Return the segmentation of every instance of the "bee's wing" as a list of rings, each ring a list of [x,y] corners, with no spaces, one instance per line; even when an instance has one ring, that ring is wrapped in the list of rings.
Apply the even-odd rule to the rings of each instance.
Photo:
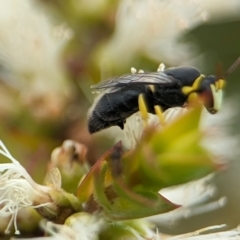
[[[106,82],[100,83],[101,84],[91,86],[92,89],[99,90],[103,90],[109,88],[114,88],[112,89],[120,88],[125,86],[140,85],[163,85],[168,83],[172,83],[175,79],[169,75],[168,75],[163,72],[153,72],[151,73],[138,73],[134,74],[126,75],[119,77],[113,78]]]

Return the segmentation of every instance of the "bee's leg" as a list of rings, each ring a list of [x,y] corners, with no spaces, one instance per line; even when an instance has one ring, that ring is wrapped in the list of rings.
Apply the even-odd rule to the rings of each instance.
[[[154,108],[155,112],[159,119],[160,124],[164,126],[165,124],[166,126],[166,123],[163,112],[160,106],[159,105],[155,105]]]
[[[142,118],[145,123],[145,125],[147,125],[147,121],[148,115],[147,105],[146,103],[144,94],[143,93],[139,95],[138,98],[138,104],[140,113]]]

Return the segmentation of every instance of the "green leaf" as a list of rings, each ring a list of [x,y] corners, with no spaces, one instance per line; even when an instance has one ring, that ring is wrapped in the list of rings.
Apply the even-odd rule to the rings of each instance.
[[[202,177],[211,172],[216,168],[209,153],[201,146],[201,141],[203,137],[202,133],[198,129],[201,113],[201,107],[196,107],[164,128],[163,130],[149,129],[139,144],[134,151],[124,157],[123,161],[126,183],[133,188],[144,188],[156,191],[162,188],[183,183]]]
[[[95,173],[94,174],[94,190],[95,200],[103,207],[111,211],[111,205],[105,193],[105,185],[104,187],[105,180],[105,176],[107,169],[108,165],[107,162],[101,162],[96,169]]]
[[[167,212],[179,207],[170,202],[158,193],[162,188],[180,184],[202,177],[211,172],[216,168],[209,153],[202,147],[201,142],[203,135],[198,129],[201,113],[201,107],[196,107],[187,113],[165,127],[161,130],[154,128],[148,128],[136,149],[131,152],[125,153],[122,157],[122,152],[121,145],[117,144],[99,159],[85,178],[79,187],[78,192],[79,199],[91,205],[93,199],[98,205],[97,209],[104,212],[110,219],[121,220],[146,217]]]
[[[129,188],[120,181],[116,179],[113,184],[115,190],[117,194],[116,198],[112,199],[112,205],[110,211],[106,210],[105,213],[112,219],[118,220],[140,218],[163,213],[176,209],[178,206],[172,203],[166,199],[156,192],[144,191],[146,192],[135,192]]]

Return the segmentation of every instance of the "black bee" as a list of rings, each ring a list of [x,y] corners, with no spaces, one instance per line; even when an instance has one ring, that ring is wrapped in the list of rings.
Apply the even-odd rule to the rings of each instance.
[[[170,68],[162,71],[147,73],[136,73],[114,78],[106,82],[101,83],[91,87],[97,91],[104,90],[88,113],[88,128],[90,133],[94,133],[103,129],[113,126],[119,126],[122,130],[127,118],[138,111],[139,111],[139,95],[144,99],[145,105],[149,113],[155,114],[155,106],[159,106],[163,112],[168,109],[174,107],[184,107],[189,100],[196,97],[200,97],[204,99],[203,104],[210,113],[214,114],[220,109],[222,100],[222,89],[225,83],[225,77],[231,73],[240,63],[240,56],[235,63],[231,66],[223,77],[219,78],[213,75],[205,76],[200,73],[195,67],[182,67]]]

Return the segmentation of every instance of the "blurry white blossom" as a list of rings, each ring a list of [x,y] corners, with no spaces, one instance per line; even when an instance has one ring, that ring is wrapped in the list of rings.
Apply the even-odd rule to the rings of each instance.
[[[202,143],[204,147],[217,157],[216,161],[223,162],[237,159],[235,158],[240,154],[239,148],[239,137],[237,133],[233,134],[230,132],[230,128],[233,123],[233,119],[236,117],[236,113],[235,109],[237,109],[236,103],[232,100],[229,101],[225,100],[223,104],[222,109],[216,114],[209,114],[204,108],[201,119],[200,127],[203,132],[204,136]]]
[[[173,224],[181,218],[187,218],[209,212],[214,210],[219,209],[225,206],[227,202],[227,197],[222,197],[213,201],[208,202],[209,200],[214,198],[218,192],[217,188],[212,181],[213,175],[209,175],[201,179],[177,186],[172,187],[160,190],[160,194],[162,195],[171,201],[180,205],[181,207],[171,212],[164,214],[156,216],[150,217],[151,220],[157,224],[162,225],[160,224],[167,225]]]
[[[94,215],[84,212],[80,212],[82,213],[77,213],[69,217],[65,222],[65,223],[75,234],[76,240],[97,240],[100,232],[103,231],[106,226],[106,223],[103,217],[104,216]]]
[[[42,237],[26,238],[20,238],[23,240],[77,240],[79,239],[73,230],[69,227],[65,225],[55,224],[51,222],[43,221],[42,220],[41,225],[42,229],[48,234],[51,236]],[[14,238],[13,238],[12,240],[18,240]]]
[[[138,219],[126,221],[112,222],[108,220],[105,220],[104,216],[100,214],[101,215],[93,215],[88,213],[82,212],[81,213],[77,213],[71,216],[65,221],[65,225],[69,226],[75,233],[76,240],[95,240],[99,239],[99,234],[103,232],[103,237],[105,231],[116,231],[110,227],[109,228],[109,224],[114,226],[115,225],[119,225],[120,229],[122,228],[124,231],[119,230],[119,239],[121,239],[121,234],[123,234],[122,239],[137,239],[141,240],[146,239],[150,239],[154,236],[154,232],[152,230],[152,224],[144,219]],[[114,234],[114,232],[111,233]]]
[[[122,130],[117,126],[112,127],[102,131],[101,134],[107,135],[108,136],[114,139],[114,142],[118,142],[121,141],[124,148],[129,150],[134,149],[136,145],[139,141],[141,138],[144,131],[145,125],[145,123],[141,116],[140,112],[137,112],[126,119],[126,123],[124,125],[124,129]],[[169,124],[169,123],[182,115],[187,110],[183,108],[172,108],[164,112],[164,117],[165,121]],[[150,126],[154,126],[158,128],[164,127],[159,123],[159,119],[156,115],[150,114],[148,114],[148,118],[147,123]]]
[[[49,16],[48,12],[35,1],[27,0],[0,0],[0,7],[0,79],[9,85],[20,94],[20,102],[29,106],[35,115],[41,117],[46,117],[58,115],[62,108],[68,97],[69,91],[61,62],[61,56],[63,48],[67,42],[73,35],[72,30],[67,27],[66,24],[54,25]],[[5,97],[8,98],[14,93],[8,91]],[[13,107],[16,107],[14,103]]]
[[[210,240],[208,239],[215,240],[221,239],[228,240],[235,240],[240,238],[240,232],[238,228],[227,231],[222,231],[225,226],[226,228],[226,225],[217,225],[215,226],[207,227],[196,231],[172,237],[167,238],[165,239],[172,240],[180,240],[178,239],[187,240]],[[217,231],[214,233],[206,233],[210,231]]]
[[[51,222],[42,221],[41,226],[44,231],[51,236],[46,237],[34,238],[23,238],[23,240],[62,240],[60,239],[69,240],[98,240],[101,233],[103,238],[105,232],[111,232],[109,236],[114,235],[116,230],[113,225],[119,226],[118,234],[116,238],[119,239],[134,239],[138,240],[151,239],[158,239],[155,234],[152,230],[152,226],[149,222],[144,219],[140,219],[129,221],[111,222],[105,219],[103,215],[94,214],[90,214],[86,212],[82,212],[80,213],[76,213],[71,216],[65,221],[64,225],[55,224]],[[108,236],[108,233],[105,234]]]
[[[17,160],[13,158],[2,142],[0,140],[0,154],[6,157],[12,163],[1,163],[0,166],[0,217],[1,221],[7,217],[11,217],[7,227],[4,233],[9,233],[11,225],[14,224],[15,234],[19,234],[17,223],[17,217],[19,210],[29,207],[37,208],[45,206],[51,204],[50,199],[47,193],[50,189],[49,187],[43,186],[36,183],[27,172],[20,164]]]
[[[117,12],[115,30],[113,36],[106,44],[99,57],[99,63],[103,71],[107,71],[105,66],[119,66],[119,64],[129,64],[137,54],[142,53],[158,61],[164,61],[173,65],[187,64],[194,56],[196,52],[194,47],[184,43],[180,43],[179,39],[183,34],[204,22],[218,21],[236,18],[240,18],[240,1],[236,0],[221,1],[220,5],[218,0],[156,0],[155,0],[120,0]]]

